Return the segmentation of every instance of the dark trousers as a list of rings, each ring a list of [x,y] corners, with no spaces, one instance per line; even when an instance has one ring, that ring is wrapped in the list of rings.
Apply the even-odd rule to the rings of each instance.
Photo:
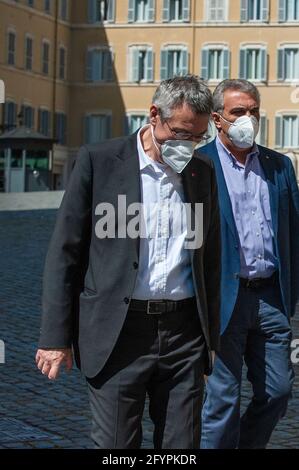
[[[142,418],[147,393],[149,397],[149,412],[154,425],[154,449],[194,449],[199,447],[201,428],[201,411],[203,391],[203,376],[205,344],[197,311],[195,309],[158,315],[149,315],[143,312],[129,311],[118,341],[107,363],[98,376],[92,379],[87,379],[92,417],[92,430],[91,435],[96,448],[111,449],[139,449],[142,442]]]
[[[217,356],[212,374],[209,378],[207,385],[207,394],[203,409],[203,425],[201,447],[214,449],[223,448],[265,448],[278,421],[285,414],[293,383],[294,375],[290,357],[291,329],[289,321],[283,310],[278,282],[277,285],[252,290],[248,288],[240,287],[236,305],[229,324],[221,339],[221,350]],[[244,415],[240,418],[240,398],[243,358],[248,368],[247,376],[252,385],[253,397]]]

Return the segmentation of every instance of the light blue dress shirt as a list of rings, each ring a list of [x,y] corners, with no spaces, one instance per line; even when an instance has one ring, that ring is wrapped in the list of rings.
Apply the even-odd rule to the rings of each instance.
[[[154,161],[145,153],[141,141],[140,134],[146,126],[139,131],[137,138],[140,171],[141,193],[141,200],[143,204],[143,209],[141,223],[141,232],[144,236],[140,238],[139,266],[134,290],[132,295],[132,299],[147,300],[162,299],[179,300],[190,297],[195,295],[193,284],[190,255],[190,251],[184,247],[187,231],[186,219],[181,215],[184,211],[184,191],[180,175],[167,165]],[[180,231],[174,229],[181,225]]]
[[[255,143],[252,150],[247,156],[245,164],[243,166],[229,151],[217,136],[216,144],[223,172],[231,202],[233,214],[239,238],[240,268],[239,276],[248,278],[269,277],[277,268],[277,260],[274,250],[273,235],[274,237],[270,206],[269,191],[263,170],[259,161],[259,150]]]

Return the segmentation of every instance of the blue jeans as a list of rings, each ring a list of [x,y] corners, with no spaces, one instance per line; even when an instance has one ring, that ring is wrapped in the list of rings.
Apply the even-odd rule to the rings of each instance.
[[[240,287],[236,304],[229,324],[221,339],[220,353],[216,357],[213,373],[209,378],[207,384],[207,392],[202,414],[202,429],[201,448],[215,449],[232,448],[265,448],[278,421],[286,412],[288,400],[291,395],[294,373],[290,359],[291,329],[289,320],[283,311],[279,286],[270,286],[254,289]],[[243,360],[246,364],[248,369],[247,377],[252,385],[253,397],[244,415],[240,418],[240,396]]]

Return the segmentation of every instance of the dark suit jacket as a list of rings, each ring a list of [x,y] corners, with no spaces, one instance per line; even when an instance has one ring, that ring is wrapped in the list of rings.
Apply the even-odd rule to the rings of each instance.
[[[295,308],[299,295],[299,193],[294,170],[291,160],[286,156],[259,145],[259,159],[267,181],[270,199],[270,206],[274,232],[274,247],[278,262],[280,287],[285,311],[288,316],[292,316],[295,312]],[[218,187],[221,219],[222,251],[221,314],[221,334],[226,330],[235,305],[239,287],[238,274],[240,270],[240,263],[238,237],[230,200],[216,145],[215,140],[199,150],[205,154],[213,161],[216,172]]]
[[[139,239],[123,238],[111,238],[99,239],[95,233],[95,225],[98,219],[94,209],[101,202],[112,203],[116,209],[118,194],[126,195],[128,205],[134,202],[141,202],[139,159],[137,151],[137,133],[127,137],[110,140],[98,145],[90,145],[81,148],[69,181],[59,212],[46,259],[43,282],[43,314],[39,348],[64,348],[73,346],[77,363],[87,377],[93,377],[99,373],[108,359],[117,340],[126,317],[129,301],[133,293],[139,258]],[[191,251],[192,268],[199,315],[207,347],[206,373],[211,373],[211,350],[219,348],[220,308],[220,224],[215,174],[212,163],[208,158],[199,155],[192,159],[182,173],[186,202],[204,202],[204,239],[202,247]]]

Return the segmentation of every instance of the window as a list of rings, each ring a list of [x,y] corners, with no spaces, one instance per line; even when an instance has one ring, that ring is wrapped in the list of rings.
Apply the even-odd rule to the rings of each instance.
[[[283,148],[299,148],[299,115],[277,115],[276,118],[276,137],[275,141],[276,147]]]
[[[206,17],[207,21],[214,22],[218,22],[218,21],[222,22],[227,20],[227,0],[206,0]]]
[[[27,0],[28,7],[29,6],[33,8],[34,6],[34,0]]]
[[[254,21],[258,21],[267,22],[269,17],[269,0],[241,0],[241,22]]]
[[[88,0],[88,17],[89,23],[94,23],[106,21],[110,22],[114,22],[115,16],[115,0]]]
[[[151,49],[143,46],[131,46],[130,49],[130,75],[129,80],[132,82],[139,82],[143,81],[145,82],[149,82],[153,81],[153,53]]]
[[[293,21],[298,21],[299,19],[299,0],[279,0],[278,7],[278,17],[280,22]]]
[[[112,54],[110,50],[98,48],[88,49],[87,56],[87,70],[86,75],[88,81],[113,81],[112,58]]]
[[[265,48],[257,47],[253,47],[249,46],[240,50],[240,60],[239,77],[243,79],[265,81],[267,78],[267,54]]]
[[[105,114],[92,114],[85,117],[85,140],[87,144],[97,143],[102,141],[111,137],[111,115]]]
[[[64,80],[66,77],[66,51],[64,47],[60,47],[59,50],[59,79]]]
[[[163,22],[176,21],[183,21],[188,22],[190,19],[190,0],[163,0]]]
[[[23,122],[24,126],[30,129],[33,129],[34,127],[34,108],[28,105],[23,105],[21,109],[21,111],[23,118]]]
[[[126,134],[131,134],[133,133],[148,123],[148,116],[145,114],[132,114],[126,116]]]
[[[267,146],[268,130],[268,125],[267,118],[265,114],[261,114],[260,116],[259,129],[258,135],[257,135],[255,140],[257,144],[264,146]]]
[[[46,136],[50,137],[51,125],[51,114],[48,110],[40,109],[39,111],[38,128],[39,132]]]
[[[128,18],[128,22],[154,22],[155,6],[155,0],[129,0]]]
[[[222,47],[208,46],[203,48],[201,54],[201,77],[206,80],[221,80],[229,78],[229,61],[230,57],[229,50]]]
[[[278,81],[291,80],[299,80],[299,45],[297,46],[288,46],[282,47],[278,49]]]
[[[50,74],[49,73],[49,58],[50,46],[48,42],[44,41],[42,45],[42,73],[46,75]]]
[[[25,69],[31,71],[32,69],[33,50],[33,42],[32,38],[27,36],[25,40]]]
[[[10,130],[16,127],[17,117],[17,108],[16,103],[15,103],[11,101],[6,101],[4,105],[4,124],[5,130]]]
[[[161,51],[161,80],[162,80],[174,77],[176,75],[184,75],[188,73],[188,53],[186,48],[169,47]]]
[[[55,116],[55,138],[60,145],[65,145],[66,143],[66,134],[67,116],[63,113],[56,113]]]
[[[16,40],[16,35],[14,32],[10,31],[9,33],[8,31],[8,55],[7,60],[9,65],[15,65],[15,58]]]
[[[51,11],[51,0],[44,0],[44,10],[46,13],[50,13]]]
[[[68,16],[68,4],[67,0],[60,0],[59,5],[59,11],[60,19],[66,21]]]

